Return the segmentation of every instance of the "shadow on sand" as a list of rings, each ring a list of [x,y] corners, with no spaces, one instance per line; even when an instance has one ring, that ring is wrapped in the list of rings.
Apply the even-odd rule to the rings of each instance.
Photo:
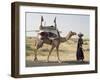
[[[26,67],[35,67],[48,66],[56,66],[69,65],[80,65],[89,64],[89,62],[87,61],[63,61],[60,63],[59,63],[56,61],[48,61],[50,62],[42,61],[38,61],[36,62],[27,60],[26,63]]]

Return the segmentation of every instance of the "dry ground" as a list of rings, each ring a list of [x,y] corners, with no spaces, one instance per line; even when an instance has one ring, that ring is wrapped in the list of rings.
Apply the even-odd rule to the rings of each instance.
[[[76,59],[76,54],[77,44],[77,40],[75,39],[71,39],[68,41],[60,44],[59,51],[61,61],[65,62],[69,62],[69,64],[72,63],[70,64],[74,63],[73,64],[77,62]],[[36,49],[35,48],[35,44],[36,38],[32,37],[27,37],[26,40],[26,66],[30,66],[28,67],[36,66],[33,64],[37,64],[33,62],[34,58],[34,54]],[[38,56],[37,56],[39,61],[41,62],[38,64],[42,63],[46,63],[47,58],[49,51],[51,47],[50,45],[44,44],[43,47],[38,50]],[[83,50],[84,48],[84,55],[85,59],[84,60],[85,62],[89,62],[89,40],[88,39],[84,39]],[[57,60],[56,50],[55,48],[50,56],[50,60],[49,58],[50,62],[54,63],[55,62],[56,64]]]

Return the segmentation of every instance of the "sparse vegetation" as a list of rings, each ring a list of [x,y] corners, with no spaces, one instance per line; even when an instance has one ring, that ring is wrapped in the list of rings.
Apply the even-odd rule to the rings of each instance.
[[[62,43],[61,44],[59,49],[60,57],[61,60],[64,61],[76,60],[76,55],[77,43],[77,39],[73,38],[71,38],[68,42]],[[36,51],[35,46],[36,38],[34,37],[26,37],[26,59],[29,60],[33,60],[35,51]],[[39,49],[37,55],[38,53],[38,59],[41,60],[46,60],[50,49],[52,47],[50,45],[44,44],[42,48]],[[84,42],[83,47],[84,51],[85,61],[89,61],[89,50],[90,52],[89,45],[89,39],[84,39]],[[56,49],[54,49],[50,57],[50,60],[55,61],[57,60]]]

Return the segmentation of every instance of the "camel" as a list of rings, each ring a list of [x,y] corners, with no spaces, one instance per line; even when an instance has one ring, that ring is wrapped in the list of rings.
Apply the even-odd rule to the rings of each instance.
[[[48,28],[54,28],[54,30],[55,30],[57,35],[59,35],[57,37],[52,39],[48,38],[43,39],[39,38],[37,41],[36,46],[35,56],[34,61],[35,61],[39,60],[37,58],[37,53],[38,49],[42,47],[44,43],[47,44],[51,45],[51,50],[50,48],[49,54],[47,58],[47,62],[49,62],[49,57],[51,54],[53,49],[56,48],[57,52],[58,62],[61,63],[61,61],[59,57],[59,47],[60,43],[64,42],[68,40],[74,35],[76,35],[76,33],[71,31],[70,31],[66,37],[61,37],[59,32],[57,28],[56,19],[56,18],[55,16],[54,22],[54,26],[51,26],[47,27]],[[45,28],[47,28],[44,26],[42,24],[44,20],[42,15],[41,18],[40,30],[44,30],[42,29]]]
[[[47,44],[51,45],[51,49],[50,50],[47,58],[47,62],[49,62],[49,58],[54,48],[56,48],[57,52],[57,54],[58,62],[61,63],[61,61],[59,57],[59,47],[60,43],[62,43],[68,41],[73,35],[77,35],[75,34],[77,33],[70,31],[67,35],[66,37],[60,37],[59,35],[59,38],[53,39],[42,39],[44,40],[39,39],[37,40],[36,49],[34,61],[35,61],[39,60],[37,58],[37,53],[38,49],[42,47],[44,43]]]

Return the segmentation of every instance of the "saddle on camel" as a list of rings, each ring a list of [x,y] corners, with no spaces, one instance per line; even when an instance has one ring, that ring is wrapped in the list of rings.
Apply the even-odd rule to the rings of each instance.
[[[44,20],[43,21],[43,16],[41,16],[41,23],[40,27],[39,38],[43,40],[44,39],[48,39],[52,40],[58,38],[59,36],[59,32],[56,26],[56,17],[54,20],[55,26],[51,25],[52,26],[43,26],[42,23]]]

